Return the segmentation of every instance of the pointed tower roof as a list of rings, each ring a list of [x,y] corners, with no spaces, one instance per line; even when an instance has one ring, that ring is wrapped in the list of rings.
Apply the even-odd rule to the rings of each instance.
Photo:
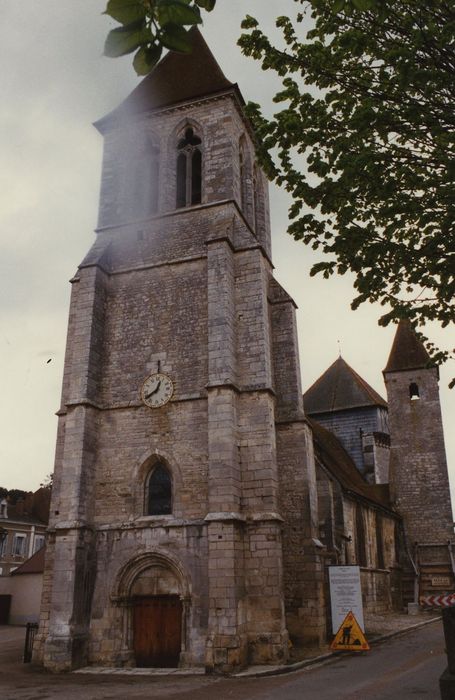
[[[145,77],[126,99],[113,111],[94,124],[102,134],[106,126],[112,121],[125,115],[138,114],[231,89],[235,91],[241,103],[245,104],[240,92],[236,83],[231,83],[225,76],[197,27],[193,27],[189,33],[192,44],[192,53],[184,54],[170,51],[164,56],[147,77]]]
[[[306,392],[303,397],[305,412],[309,415],[368,406],[376,406],[387,407],[386,401],[363,379],[342,359],[341,355]]]
[[[401,319],[398,325],[394,340],[387,364],[383,372],[391,372],[423,368],[427,367],[430,361],[430,358],[423,344],[416,334],[409,320],[407,319]]]

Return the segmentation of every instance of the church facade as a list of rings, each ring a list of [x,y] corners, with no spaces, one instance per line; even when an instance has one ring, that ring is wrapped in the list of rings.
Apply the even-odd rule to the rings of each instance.
[[[34,656],[51,670],[67,670],[89,664],[113,666],[200,666],[225,672],[246,664],[286,662],[290,642],[322,646],[327,637],[327,596],[325,572],[329,548],[335,563],[354,562],[355,549],[341,553],[337,538],[350,539],[333,513],[351,498],[351,523],[355,531],[355,503],[374,528],[378,511],[388,544],[388,567],[398,565],[392,542],[399,518],[385,498],[368,489],[347,452],[343,451],[344,477],[329,467],[335,451],[325,450],[327,439],[305,416],[301,385],[294,302],[273,277],[266,180],[254,161],[254,135],[243,111],[243,100],[237,86],[226,79],[197,29],[190,57],[169,53],[119,108],[96,124],[105,141],[97,239],[73,279],[40,626]],[[333,526],[321,533],[320,511]]]

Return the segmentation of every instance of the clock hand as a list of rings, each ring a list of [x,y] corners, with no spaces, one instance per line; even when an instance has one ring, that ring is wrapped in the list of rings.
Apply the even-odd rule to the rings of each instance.
[[[161,380],[159,380],[157,385],[154,390],[149,393],[149,394],[145,396],[146,401],[147,400],[156,393],[157,393],[159,389],[161,384]]]

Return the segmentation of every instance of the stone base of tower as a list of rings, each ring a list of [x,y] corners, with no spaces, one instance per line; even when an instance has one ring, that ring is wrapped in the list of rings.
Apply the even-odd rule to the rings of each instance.
[[[207,641],[206,654],[206,668],[208,672],[228,673],[247,665],[247,640],[245,635],[211,635]]]
[[[306,545],[304,549],[309,551],[301,557],[304,565],[303,595],[299,605],[287,610],[286,622],[292,641],[300,646],[315,648],[323,648],[327,642],[326,621],[326,614],[327,604],[324,593],[324,562],[315,545],[311,543]]]
[[[250,665],[265,665],[282,664],[287,661],[289,654],[289,636],[286,630],[282,633],[278,634],[265,634],[258,637],[250,638],[248,644],[248,661]]]
[[[250,665],[277,665],[287,662],[289,651],[289,637],[286,630],[282,633],[278,634],[273,633],[257,635],[217,635],[210,638],[207,644],[206,668],[208,672],[223,673],[230,673]]]
[[[68,672],[87,665],[87,655],[88,639],[87,635],[76,635],[70,636],[49,636],[44,643],[43,656],[43,664],[46,669],[52,672]]]

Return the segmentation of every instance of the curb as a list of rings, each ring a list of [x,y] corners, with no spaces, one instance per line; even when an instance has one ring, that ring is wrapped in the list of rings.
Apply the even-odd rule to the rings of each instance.
[[[229,676],[233,678],[254,678],[281,675],[327,663],[332,660],[339,657],[344,654],[352,655],[359,652],[355,652],[333,651],[308,659],[291,664],[262,670],[248,672],[248,670]],[[403,635],[441,620],[440,616],[414,624],[405,628],[382,635],[368,642],[372,646],[396,637]]]

